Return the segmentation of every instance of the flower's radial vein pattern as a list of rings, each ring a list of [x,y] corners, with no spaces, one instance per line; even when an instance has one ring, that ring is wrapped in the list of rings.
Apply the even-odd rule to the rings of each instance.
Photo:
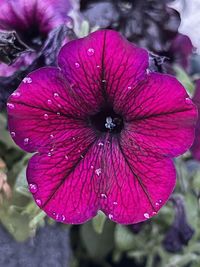
[[[148,64],[148,53],[125,40],[121,35],[113,31],[106,30],[96,32],[83,39],[72,41],[63,47],[58,57],[58,64],[60,68],[43,68],[29,74],[10,98],[8,103],[9,127],[12,137],[18,145],[28,152],[39,152],[30,160],[27,172],[28,181],[36,203],[50,216],[55,219],[67,223],[82,223],[95,216],[98,210],[102,210],[110,219],[119,223],[129,224],[145,220],[155,215],[169,197],[174,188],[176,175],[173,163],[171,158],[184,153],[191,145],[193,141],[196,116],[196,110],[181,84],[170,76],[147,72]]]

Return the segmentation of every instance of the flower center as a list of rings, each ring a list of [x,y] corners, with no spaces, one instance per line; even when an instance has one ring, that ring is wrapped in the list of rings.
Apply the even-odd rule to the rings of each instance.
[[[46,34],[40,32],[39,28],[39,24],[38,26],[36,22],[33,26],[29,26],[29,28],[24,30],[24,32],[20,34],[19,35],[24,43],[28,45],[31,48],[35,50],[36,50],[40,49],[43,44],[46,37]]]
[[[116,134],[121,132],[124,126],[124,124],[122,116],[116,113],[115,112],[113,109],[109,108],[103,108],[101,111],[94,115],[90,117],[90,121],[92,125],[96,129],[101,132],[108,132]]]

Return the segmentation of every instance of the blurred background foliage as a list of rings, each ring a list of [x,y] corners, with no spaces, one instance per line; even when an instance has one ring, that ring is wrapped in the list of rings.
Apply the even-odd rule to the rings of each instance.
[[[116,224],[105,218],[104,214],[100,212],[93,220],[83,225],[77,226],[70,225],[64,226],[49,219],[34,203],[27,187],[26,176],[26,166],[31,155],[20,150],[13,142],[7,130],[7,121],[6,112],[3,108],[0,117],[0,218],[1,226],[4,230],[0,232],[1,247],[0,252],[0,266],[24,266],[85,267],[109,267],[113,266],[128,267],[200,267],[200,162],[196,161],[189,152],[175,160],[177,172],[177,185],[175,191],[168,202],[154,218],[140,224],[125,226]],[[152,54],[151,68],[158,71],[171,73],[177,77],[187,89],[188,93],[192,97],[195,90],[195,80],[200,77],[200,67],[199,56],[191,45],[189,38],[187,40],[187,49],[183,49],[184,43],[179,43],[178,50],[173,48],[173,44],[179,34],[178,29],[181,22],[181,30],[184,31],[178,11],[168,8],[168,4],[173,5],[180,10],[184,11],[187,7],[187,1],[182,2],[186,6],[180,5],[179,1],[137,0],[133,1],[113,0],[75,0],[70,15],[73,19],[73,23],[67,31],[62,29],[59,33],[63,36],[70,35],[70,39],[83,36],[99,28],[113,28],[123,33],[129,40],[147,48]],[[30,249],[35,250],[42,230],[45,234],[42,238],[59,240],[56,246],[51,240],[52,247],[44,243],[41,249],[45,255],[59,256],[65,260],[47,263],[42,256],[39,266],[29,255],[29,261],[21,261],[20,265],[10,257],[11,253],[8,248],[13,249],[22,260]],[[11,80],[14,90],[17,85],[10,76],[7,81],[7,86]],[[16,248],[11,246],[12,242],[19,245],[23,252],[19,252]],[[52,50],[47,46],[43,51],[49,56]],[[51,37],[50,44],[59,36],[54,33]],[[23,77],[27,72],[23,70],[18,77]],[[186,64],[181,63],[184,57]],[[59,254],[63,250],[67,253]],[[22,249],[24,244],[27,250]],[[40,254],[34,254],[36,258]],[[53,64],[51,59],[49,65]]]

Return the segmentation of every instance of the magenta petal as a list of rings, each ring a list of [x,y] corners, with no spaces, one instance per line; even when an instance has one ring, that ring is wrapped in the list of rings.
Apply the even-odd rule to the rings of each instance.
[[[119,103],[123,101],[126,93],[130,88],[134,88],[140,79],[144,76],[148,63],[148,53],[144,50],[135,46],[129,42],[118,33],[110,30],[102,30],[91,34],[87,37],[82,39],[73,41],[69,43],[62,48],[58,58],[58,64],[64,72],[64,74],[73,86],[75,91],[78,90],[81,97],[90,105],[95,109],[104,101],[112,103],[117,108]]]
[[[129,147],[129,143],[123,139],[118,142],[117,140],[113,139],[110,145],[110,149],[106,150],[108,168],[103,172],[104,178],[107,182],[104,191],[106,197],[102,201],[102,209],[110,219],[118,223],[127,224],[131,224],[143,221],[157,214],[158,210],[165,204],[173,190],[175,185],[176,172],[171,159],[152,154],[151,152],[143,154],[139,151],[134,151]]]
[[[127,126],[123,134],[122,133],[124,139],[129,140],[130,146],[135,147],[135,149],[146,150],[152,151],[153,153],[173,157],[177,156],[185,152],[192,145],[194,136],[194,128],[197,117],[197,110],[181,84],[174,78],[168,75],[154,74],[149,74],[147,80],[140,84],[136,89],[132,91],[124,104],[123,112],[126,114],[127,122]]]
[[[79,101],[78,96],[72,94],[68,82],[63,77],[61,73],[58,69],[48,67],[32,72],[28,77],[24,78],[17,91],[14,92],[10,97],[8,102],[9,128],[14,140],[20,147],[29,152],[39,151],[47,152],[55,147],[64,146],[64,142],[81,135],[86,131],[93,132],[93,130],[88,127],[84,119],[88,111],[87,107]]]
[[[27,173],[30,191],[32,191],[35,200],[39,207],[40,207],[52,218],[65,223],[82,223],[95,216],[100,206],[98,194],[100,186],[99,183],[101,181],[98,169],[94,166],[99,166],[100,148],[96,143],[94,144],[94,139],[90,138],[85,133],[84,137],[85,141],[82,144],[82,152],[79,151],[80,144],[75,140],[70,149],[70,144],[57,150],[50,156],[42,154],[41,155],[37,154],[30,160]]]
[[[195,159],[200,160],[200,115],[199,116],[197,122],[196,128],[195,131],[195,139],[193,144],[191,148],[191,150],[192,154]],[[195,93],[193,99],[194,102],[197,106],[199,114],[200,114],[200,85],[200,80],[197,80],[196,83],[196,88]]]

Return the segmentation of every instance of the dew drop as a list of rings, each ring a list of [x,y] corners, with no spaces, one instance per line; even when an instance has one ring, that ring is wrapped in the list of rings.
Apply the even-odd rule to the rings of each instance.
[[[42,205],[42,201],[40,199],[36,199],[35,201],[40,208]]]
[[[77,139],[74,137],[71,139],[74,141]]]
[[[108,215],[108,216],[111,221],[113,219],[113,215],[111,214]]]
[[[57,115],[60,116],[61,115],[60,112],[57,112]]]
[[[99,176],[100,175],[102,171],[101,172],[101,168],[97,169],[96,168],[95,173]]]
[[[75,66],[77,69],[80,68],[80,64],[77,62],[76,61]]]
[[[10,109],[14,109],[15,107],[15,105],[11,103],[7,103],[7,107]]]
[[[91,169],[94,169],[94,167],[95,166],[91,165]]]
[[[104,79],[103,78],[102,83],[106,83],[106,80]]]
[[[28,83],[28,84],[32,83],[32,79],[29,77],[25,77],[23,80],[24,83]]]
[[[161,198],[160,200],[157,201],[161,204],[162,202]]]
[[[12,95],[12,96],[18,98],[16,97],[20,97],[21,94],[18,92],[14,92]]]
[[[113,205],[117,205],[118,204],[115,200],[115,202],[113,202]]]
[[[51,133],[50,138],[53,139],[54,137],[53,133],[52,135]]]
[[[83,155],[80,156],[83,160],[84,156]]]
[[[99,146],[101,147],[105,145],[101,142],[97,144],[99,145],[97,146]]]
[[[53,95],[55,99],[59,98],[59,94],[58,93],[54,93],[54,95]]]
[[[63,221],[63,223],[66,219],[65,215],[61,215],[61,221]]]
[[[29,141],[29,138],[25,138],[24,141],[24,145],[28,145]]]
[[[150,218],[150,217],[148,213],[144,213],[144,217],[148,219]]]
[[[147,69],[146,72],[147,75],[149,75],[151,71],[149,70],[151,69]]]
[[[129,91],[130,90],[133,88],[130,86],[127,87]]]
[[[95,52],[96,51],[92,48],[89,48],[87,51],[88,56],[93,56]]]
[[[157,212],[153,211],[152,214],[153,215],[157,215]]]
[[[16,136],[16,133],[15,132],[11,132],[11,136],[14,137]]]
[[[48,114],[44,114],[44,119],[47,120],[48,120],[48,116],[49,118]]]
[[[156,207],[160,206],[161,205],[157,202],[155,203]]]
[[[47,157],[51,157],[52,155],[52,153],[50,151],[47,155],[49,156]]]
[[[48,99],[47,101],[48,105],[51,105],[52,104],[52,100]]]
[[[70,158],[66,155],[65,154],[65,159],[68,160]]]
[[[38,191],[38,187],[37,184],[33,183],[31,183],[30,182],[29,187],[30,192],[34,194],[35,193]]]
[[[103,199],[107,199],[107,195],[103,193],[101,195],[102,200]]]
[[[192,100],[190,98],[186,98],[185,100],[186,104],[190,105],[193,104]]]

